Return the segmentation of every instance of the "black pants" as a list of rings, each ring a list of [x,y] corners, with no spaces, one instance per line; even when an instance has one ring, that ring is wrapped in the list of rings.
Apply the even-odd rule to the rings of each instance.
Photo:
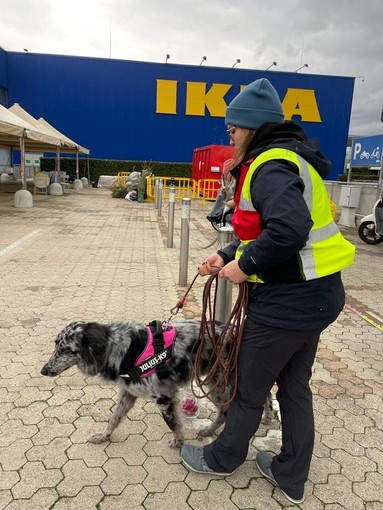
[[[281,488],[300,489],[307,479],[314,445],[314,425],[311,390],[308,384],[312,374],[312,368],[321,331],[290,331],[261,325],[247,320],[242,339],[239,360],[239,379],[237,393],[229,408],[225,428],[214,442],[204,447],[204,455],[208,465],[216,471],[231,472],[244,462],[248,453],[249,443],[259,426],[266,397],[276,381],[278,387],[277,398],[280,406],[282,429],[282,450],[273,460],[271,468],[277,482]]]

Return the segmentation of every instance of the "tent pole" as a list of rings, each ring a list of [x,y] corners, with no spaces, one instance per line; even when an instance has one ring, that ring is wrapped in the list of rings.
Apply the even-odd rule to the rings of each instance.
[[[60,148],[57,148],[56,150],[57,160],[57,164],[56,169],[59,174],[60,170]]]
[[[89,154],[87,157],[87,167],[88,181],[90,184],[90,173],[89,158]]]
[[[27,189],[26,177],[25,172],[25,144],[24,137],[20,137],[20,157],[21,155],[20,162],[20,169],[22,185],[22,189]]]
[[[76,152],[76,179],[79,179],[79,154],[77,149]]]

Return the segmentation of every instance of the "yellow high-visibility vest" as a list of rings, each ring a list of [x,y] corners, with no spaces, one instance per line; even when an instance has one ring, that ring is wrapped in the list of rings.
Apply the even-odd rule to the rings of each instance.
[[[293,151],[281,148],[274,148],[266,151],[258,156],[250,166],[244,181],[238,206],[241,210],[255,211],[251,198],[251,180],[254,173],[259,167],[268,161],[282,159],[294,163],[299,170],[299,175],[304,183],[303,197],[309,210],[313,224],[306,245],[297,253],[300,259],[302,280],[311,280],[333,274],[345,268],[354,262],[355,246],[343,237],[333,219],[331,212],[328,194],[322,179],[313,166]],[[236,260],[241,256],[246,245],[254,240],[242,240],[236,252]],[[256,275],[251,275],[247,280],[261,282],[262,280]]]

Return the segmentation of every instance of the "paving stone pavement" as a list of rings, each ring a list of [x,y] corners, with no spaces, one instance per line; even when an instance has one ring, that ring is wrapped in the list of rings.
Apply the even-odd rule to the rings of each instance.
[[[231,476],[223,479],[188,472],[180,462],[179,451],[168,446],[170,435],[153,403],[140,401],[114,434],[110,442],[98,445],[86,443],[88,435],[103,429],[116,400],[115,386],[97,377],[85,377],[74,367],[54,379],[41,376],[39,371],[52,352],[54,337],[65,324],[76,319],[103,322],[118,320],[147,322],[153,319],[165,319],[187,287],[178,286],[181,204],[176,204],[174,248],[167,248],[167,206],[164,202],[160,218],[152,202],[138,203],[112,197],[108,188],[73,190],[66,196],[34,196],[34,207],[30,209],[13,208],[15,184],[0,184],[0,257],[1,279],[0,320],[0,509],[15,510],[23,509],[192,510],[275,510],[294,506],[257,472],[254,461],[257,450],[279,451],[280,427],[276,417],[270,427],[261,426],[252,443],[246,462]],[[316,444],[304,503],[294,507],[310,510],[382,510],[383,462],[383,387],[382,380],[383,358],[381,319],[383,312],[382,245],[369,246],[358,240],[356,228],[343,228],[344,234],[357,245],[356,264],[343,272],[348,304],[336,322],[323,334],[312,379],[316,421]],[[188,281],[194,277],[198,265],[215,247],[215,233],[205,218],[210,206],[193,200],[191,208]],[[198,278],[177,319],[200,317],[204,279]],[[196,430],[212,418],[212,407],[203,401],[199,417],[184,422],[187,439],[197,445]]]

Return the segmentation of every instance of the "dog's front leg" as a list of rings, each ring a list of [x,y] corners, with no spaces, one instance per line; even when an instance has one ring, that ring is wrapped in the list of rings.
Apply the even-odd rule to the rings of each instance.
[[[174,447],[180,447],[183,442],[183,437],[181,429],[181,423],[176,411],[177,407],[177,403],[169,397],[164,395],[162,395],[156,399],[157,406],[158,406],[163,417],[166,423],[173,433],[173,439],[169,442],[169,446]]]
[[[108,440],[115,429],[120,423],[122,418],[124,417],[133,406],[137,398],[127,393],[123,387],[120,391],[119,398],[111,417],[104,432],[92,435],[88,438],[88,442],[97,444],[102,443]]]

